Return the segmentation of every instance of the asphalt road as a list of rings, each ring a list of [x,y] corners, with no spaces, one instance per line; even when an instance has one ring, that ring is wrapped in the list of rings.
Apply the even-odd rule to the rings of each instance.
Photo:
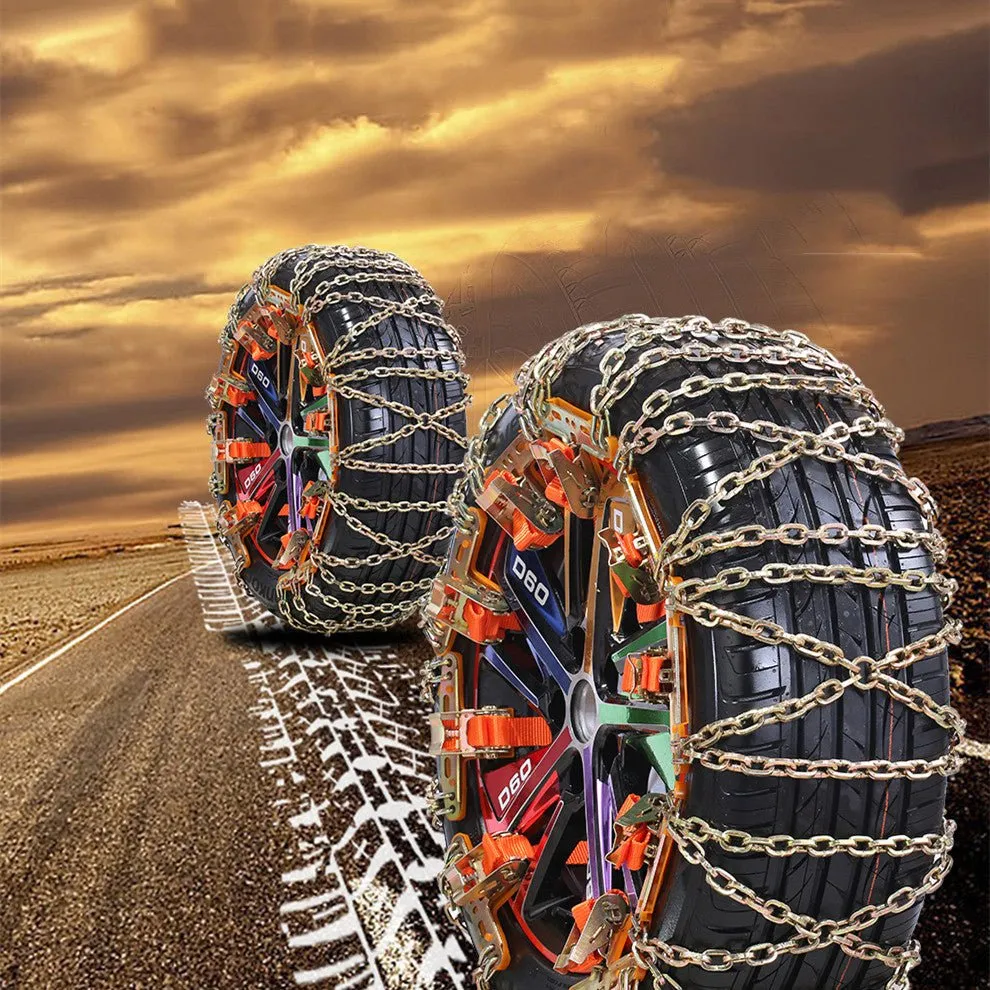
[[[284,987],[294,985],[276,918],[283,898],[277,871],[285,840],[272,816],[268,782],[258,770],[258,724],[249,711],[256,696],[242,669],[243,654],[251,648],[205,632],[192,579],[186,578],[140,605],[0,697],[0,986],[34,988]]]

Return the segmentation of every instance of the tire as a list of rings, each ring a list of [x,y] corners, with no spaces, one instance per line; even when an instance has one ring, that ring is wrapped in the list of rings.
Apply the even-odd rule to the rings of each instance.
[[[932,699],[943,725],[878,690],[847,689],[836,703],[812,706],[802,717],[731,735],[718,746],[748,759],[933,761],[937,771],[921,779],[761,776],[708,768],[695,756],[676,779],[658,783],[680,802],[679,817],[758,836],[942,836],[948,754],[960,728],[949,705],[948,663],[944,644],[895,673],[899,681]],[[548,347],[522,369],[520,392],[477,448],[486,468],[517,444],[547,437],[546,396],[588,412],[618,374],[609,362],[625,347],[625,369],[659,347],[672,349],[666,359],[635,376],[609,410],[611,436],[642,419],[645,403],[660,390],[675,392],[688,378],[774,373],[807,378],[802,387],[725,389],[681,397],[665,413],[705,417],[714,411],[814,434],[881,413],[854,376],[801,337],[727,320],[715,325],[700,317],[664,322],[635,317],[579,330]],[[503,530],[486,520],[477,568],[498,584],[523,629],[506,633],[497,647],[481,647],[462,634],[443,644],[463,660],[465,706],[496,705],[547,721],[555,740],[575,721],[573,700],[561,705],[546,677],[533,684],[533,627],[543,635],[566,624],[552,648],[562,657],[582,654],[578,616],[562,609],[562,576],[593,537],[586,522],[564,512],[570,551],[562,553],[559,541],[544,549],[516,552]],[[886,530],[929,531],[924,487],[896,480],[895,432],[852,430],[846,448],[892,464],[881,476],[858,470],[847,461],[800,456],[720,503],[700,532],[726,531],[744,526],[878,526]],[[943,630],[944,587],[936,583],[910,591],[893,582],[875,588],[856,583],[755,582],[707,595],[714,606],[836,644],[847,658],[878,657]],[[706,626],[686,611],[680,618],[690,736],[714,722],[806,695],[836,672],[786,645],[765,644],[722,625]],[[707,862],[758,894],[815,919],[846,919],[865,904],[881,905],[902,887],[919,888],[934,865],[931,856],[767,854],[728,852],[713,843],[703,845]],[[716,422],[717,428],[672,429],[632,461],[646,511],[662,538],[674,533],[691,504],[712,495],[719,480],[781,445]],[[750,906],[715,891],[702,867],[687,860],[677,845],[666,868],[651,935],[665,943],[698,952],[782,942],[796,933],[790,925],[772,923]],[[892,971],[883,961],[864,961],[827,942],[820,949],[719,972],[697,966],[659,968],[686,990],[874,990],[886,986]],[[709,579],[731,567],[755,571],[769,564],[868,567],[934,575],[938,540],[925,542],[813,540],[791,545],[776,541],[720,550],[676,568],[679,580]],[[511,962],[489,980],[493,990],[559,990],[582,977],[555,972],[551,960],[563,947],[570,920],[536,930],[536,914],[526,915],[542,859],[558,840],[537,820],[526,880],[499,916]],[[548,749],[518,749],[508,760],[471,760],[463,818],[445,822],[447,840],[462,832],[474,846],[500,829],[491,782],[501,768],[540,763]],[[657,623],[621,620],[618,634],[600,634],[603,591],[593,605],[592,663],[601,704],[616,682],[598,677],[602,659]],[[885,948],[909,943],[923,905],[920,899],[856,934]],[[499,557],[520,559],[550,591],[550,606],[566,614],[566,623],[538,624],[535,607]],[[568,911],[582,901],[581,882],[554,852],[541,880]],[[624,762],[619,776],[597,764],[595,774],[608,774],[613,807],[620,803],[617,778],[640,795],[658,784]],[[562,805],[590,802],[570,767],[557,771]],[[494,649],[538,701],[535,705],[492,671]],[[747,360],[737,348],[752,333],[768,355]],[[630,750],[636,733],[618,734],[619,742],[594,744],[603,753]],[[603,889],[622,888],[624,875],[614,869],[605,876]],[[825,380],[848,382],[837,394]],[[812,371],[795,354],[812,355]],[[728,350],[732,359],[704,355]],[[642,986],[661,985],[648,975]]]
[[[444,512],[465,451],[466,377],[456,332],[443,320],[441,303],[419,273],[394,256],[365,249],[308,247],[284,252],[267,261],[238,295],[221,336],[221,366],[207,393],[215,410],[209,420],[215,463],[211,484],[220,515],[220,531],[233,552],[242,583],[251,594],[294,627],[321,633],[387,628],[411,616],[440,563],[450,527]],[[222,446],[232,438],[253,442],[251,448]],[[227,455],[252,454],[233,463]]]

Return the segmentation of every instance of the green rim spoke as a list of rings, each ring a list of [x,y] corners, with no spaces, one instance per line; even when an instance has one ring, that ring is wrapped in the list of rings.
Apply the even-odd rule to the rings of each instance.
[[[329,445],[329,439],[326,435],[318,436],[309,436],[296,434],[293,441],[295,449],[327,450]]]
[[[635,742],[636,746],[642,750],[650,763],[656,771],[663,779],[668,789],[672,790],[675,783],[675,775],[671,744],[671,737],[669,733],[655,733],[639,737]]]
[[[601,728],[611,727],[630,730],[631,734],[627,739],[630,744],[642,750],[653,767],[663,778],[668,787],[673,787],[674,773],[669,728],[671,715],[667,709],[639,704],[629,704],[601,702],[598,709],[599,721]],[[636,731],[640,726],[642,731]]]
[[[328,408],[328,397],[325,395],[318,397],[312,402],[302,408],[301,413],[304,417],[305,416],[313,412],[321,411]]]
[[[604,726],[658,726],[669,727],[670,719],[669,711],[663,708],[641,705],[603,702],[598,706],[600,724]]]

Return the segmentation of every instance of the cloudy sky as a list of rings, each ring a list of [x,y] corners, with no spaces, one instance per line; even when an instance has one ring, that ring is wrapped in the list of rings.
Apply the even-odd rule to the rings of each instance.
[[[154,529],[173,519],[178,499],[204,496],[208,462],[202,393],[216,359],[216,335],[234,292],[261,260],[284,247],[310,242],[365,244],[402,254],[434,282],[466,336],[479,410],[536,347],[576,324],[626,313],[733,315],[804,330],[854,364],[904,426],[988,410],[987,12],[984,0],[538,0],[2,0],[2,269],[0,381],[1,542]]]

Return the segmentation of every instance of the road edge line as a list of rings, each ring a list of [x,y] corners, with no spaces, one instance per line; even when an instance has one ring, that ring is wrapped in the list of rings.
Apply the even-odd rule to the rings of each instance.
[[[122,607],[93,626],[75,637],[10,680],[0,684],[0,697],[16,685],[21,682],[97,632],[128,611],[144,602],[159,592],[194,573],[194,567],[165,581]]]

